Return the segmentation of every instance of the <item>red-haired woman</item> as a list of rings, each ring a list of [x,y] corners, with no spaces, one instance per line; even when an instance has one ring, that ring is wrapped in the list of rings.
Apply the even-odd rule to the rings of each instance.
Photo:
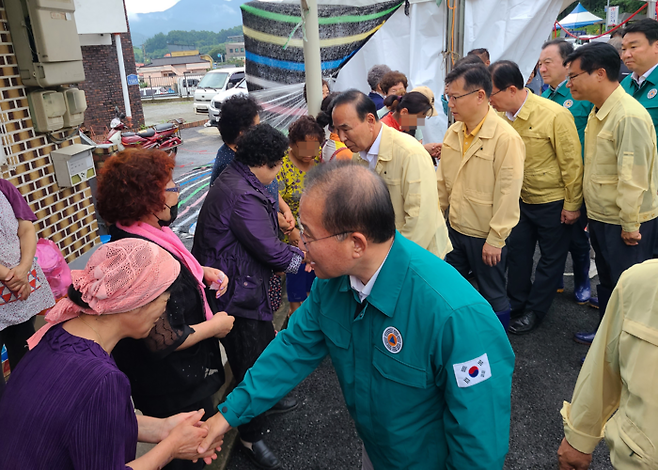
[[[201,266],[169,227],[177,215],[179,186],[172,181],[174,162],[165,152],[159,150],[129,149],[118,153],[107,160],[99,175],[96,207],[100,214],[111,226],[112,241],[127,238],[140,238],[154,242],[172,254],[180,262],[182,282],[180,288],[172,290],[167,307],[167,313],[144,340],[124,339],[117,344],[113,354],[118,366],[129,378],[136,408],[148,416],[161,417],[202,408],[206,409],[205,420],[217,411],[211,398],[224,383],[224,372],[217,338],[223,337],[231,330],[234,319],[224,312],[214,313],[214,296],[207,289],[213,282],[222,283],[220,293],[225,292],[228,279],[220,270]],[[203,468],[204,463],[175,460],[165,468],[176,469]]]

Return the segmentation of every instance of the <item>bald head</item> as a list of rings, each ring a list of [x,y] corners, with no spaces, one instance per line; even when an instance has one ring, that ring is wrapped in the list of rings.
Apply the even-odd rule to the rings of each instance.
[[[347,161],[334,161],[329,163],[315,166],[305,177],[304,198],[310,197],[319,203],[323,203],[322,220],[323,226],[329,233],[360,232],[372,243],[382,243],[389,240],[395,236],[395,214],[387,186],[379,176],[364,166]]]

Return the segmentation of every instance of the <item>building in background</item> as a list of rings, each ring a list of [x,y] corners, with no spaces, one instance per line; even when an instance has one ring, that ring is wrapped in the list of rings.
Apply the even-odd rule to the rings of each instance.
[[[225,59],[226,61],[238,59],[244,61],[245,59],[245,48],[244,37],[240,35],[236,36],[230,36],[227,38],[226,49],[226,55]]]

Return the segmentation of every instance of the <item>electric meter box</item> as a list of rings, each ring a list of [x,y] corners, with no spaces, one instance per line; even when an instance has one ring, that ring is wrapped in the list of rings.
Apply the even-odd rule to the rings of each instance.
[[[74,0],[6,0],[5,8],[21,78],[24,85],[44,88],[65,84],[81,82],[85,80],[82,58],[82,54],[74,15],[75,7]]]
[[[67,107],[64,93],[51,90],[37,90],[28,94],[28,102],[33,123],[33,126],[36,132],[50,132],[58,130],[64,127],[64,117],[67,112]]]
[[[55,174],[58,186],[63,187],[72,187],[84,181],[86,181],[96,176],[92,153],[93,146],[78,144],[74,144],[54,151],[50,154],[53,165],[55,169]]]
[[[76,88],[67,88],[62,90],[66,107],[66,111],[63,117],[63,127],[68,128],[74,127],[80,125],[84,122],[84,113],[87,108],[87,104],[84,91]]]

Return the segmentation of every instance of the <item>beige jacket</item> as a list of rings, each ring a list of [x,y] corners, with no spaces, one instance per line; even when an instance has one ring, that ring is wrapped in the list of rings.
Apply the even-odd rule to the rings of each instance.
[[[646,470],[658,468],[658,314],[658,260],[650,260],[635,265],[623,273],[609,301],[604,317],[578,377],[571,403],[565,402],[561,411],[566,439],[575,449],[590,454],[604,435],[611,452],[611,460],[614,468]]]
[[[590,114],[585,132],[585,154],[584,195],[589,218],[609,224],[620,225],[625,232],[632,232],[638,230],[641,223],[658,217],[658,197],[657,192],[658,168],[655,131],[650,115],[643,106],[619,86],[608,98],[597,113],[595,108]]]
[[[523,171],[525,155],[524,143],[516,131],[490,107],[482,127],[464,155],[462,150],[464,137],[464,125],[461,121],[454,124],[448,129],[444,139],[441,157],[437,172],[437,180],[440,203],[443,212],[450,206],[449,217],[451,227],[458,232],[471,237],[486,239],[487,243],[495,247],[502,248],[513,227],[517,225],[520,215],[519,198],[523,181]]]
[[[422,145],[413,137],[382,124],[383,129],[375,172],[383,178],[389,190],[396,217],[396,228],[402,235],[443,259],[452,249],[444,218],[439,208],[434,169],[431,158]],[[354,159],[362,163],[366,163],[358,154],[354,154]]]
[[[542,97],[538,96],[526,89],[529,96],[513,122],[502,113],[503,118],[512,125],[524,141],[526,154],[524,169],[524,180],[520,198],[527,204],[541,204],[563,200],[563,209],[574,212],[581,208],[583,200],[582,190],[583,172],[583,162],[580,142],[573,116],[568,109]]]

